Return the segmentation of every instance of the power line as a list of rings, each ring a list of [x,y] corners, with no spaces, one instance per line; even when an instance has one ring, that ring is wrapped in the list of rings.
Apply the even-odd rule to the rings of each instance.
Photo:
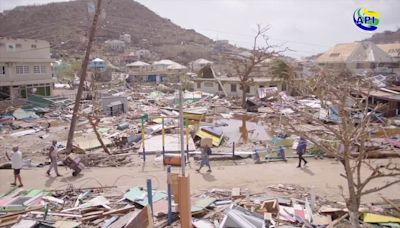
[[[269,39],[274,40],[279,40],[287,42],[301,44],[315,46],[328,47],[332,47],[329,45],[323,44],[319,44],[306,42],[302,42],[291,40],[283,39],[273,38],[269,36],[268,37]],[[251,36],[253,35],[248,34],[244,34],[234,33],[226,32],[218,30],[210,29],[199,28],[199,30],[201,30],[215,32],[226,34],[241,36],[249,37],[250,38],[255,38]]]

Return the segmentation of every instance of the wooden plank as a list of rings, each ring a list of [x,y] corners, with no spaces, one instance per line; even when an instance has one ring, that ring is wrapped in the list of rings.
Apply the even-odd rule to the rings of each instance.
[[[41,198],[43,199],[43,200],[51,202],[58,204],[64,204],[64,200],[59,199],[51,196],[45,196]]]
[[[56,228],[73,228],[78,227],[82,224],[81,223],[74,221],[56,221],[54,225],[52,225]]]
[[[103,215],[101,214],[96,214],[98,215],[87,216],[82,218],[81,221],[82,223],[86,223],[97,219],[101,217]]]
[[[146,206],[133,218],[126,224],[125,228],[134,228],[138,227],[149,228],[154,228],[153,219],[151,215],[150,207]]]
[[[132,217],[135,217],[135,212],[131,212],[121,217],[110,225],[110,226],[107,227],[109,228],[121,228],[125,227],[127,223],[131,220]]]
[[[21,221],[13,225],[12,228],[30,228],[35,227],[35,226],[38,222],[34,220],[24,219],[21,220]]]
[[[12,217],[13,219],[5,221],[0,221],[0,227],[6,227],[14,224],[19,222],[22,218],[22,216],[20,215],[15,216],[17,217]]]
[[[373,133],[372,137],[375,138],[385,138],[395,136],[400,134],[400,128],[389,128],[383,129],[385,128],[381,128],[380,130],[374,133]]]
[[[18,218],[19,215],[15,215],[13,216],[7,217],[0,219],[0,224],[8,221],[15,220],[17,218]]]
[[[117,186],[104,186],[100,187],[89,187],[74,189],[74,191],[78,191],[91,190],[99,190],[113,188],[117,188]],[[66,189],[55,189],[51,190],[48,191],[52,192],[57,192],[61,191],[63,192],[67,191],[67,192],[70,190]]]
[[[388,199],[384,197],[381,197],[382,199],[393,207],[400,213],[400,207],[398,206]]]
[[[336,226],[338,224],[343,220],[347,218],[349,214],[347,213],[344,214],[344,215],[337,219],[331,222],[328,226],[328,228],[332,228]]]
[[[24,214],[31,211],[39,210],[44,207],[42,206],[39,206],[35,207],[28,209],[18,212],[10,213],[11,214],[1,215],[0,217],[0,221],[3,218],[12,216],[22,214]]]
[[[268,212],[274,214],[278,214],[279,211],[278,202],[276,199],[271,199],[273,200],[267,200],[263,202],[260,208],[261,208],[263,212]]]
[[[113,210],[103,213],[104,217],[105,216],[116,214],[124,214],[128,212],[133,211],[135,208],[135,206],[131,206],[129,207],[122,208],[114,210]]]
[[[105,218],[98,218],[94,220],[90,223],[97,226],[98,227],[100,227],[99,224],[105,221]]]
[[[81,214],[87,214],[87,213],[99,211],[99,210],[103,211],[105,211],[100,208],[96,206],[93,207],[83,208],[79,210]]]
[[[46,215],[51,216],[55,216],[71,218],[82,218],[82,215],[73,214],[61,213],[55,213],[51,212]],[[33,211],[29,213],[32,213],[30,214],[37,215],[44,215],[44,212],[38,211]]]
[[[102,210],[97,210],[99,211],[94,211],[83,214],[82,215],[83,217],[87,217],[95,215],[101,215],[105,212]]]
[[[179,189],[179,199],[180,197],[179,204],[179,210],[181,225],[182,227],[186,227],[188,228],[192,227],[191,203],[190,188],[190,179],[189,175],[185,175],[187,176],[179,176],[179,181],[178,185]]]

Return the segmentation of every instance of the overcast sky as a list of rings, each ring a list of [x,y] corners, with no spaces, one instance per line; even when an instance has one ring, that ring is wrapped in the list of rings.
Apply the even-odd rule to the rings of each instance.
[[[169,18],[173,22],[184,28],[191,28],[213,39],[226,39],[239,46],[250,47],[255,29],[257,24],[272,26],[268,33],[272,42],[276,44],[282,44],[294,50],[286,54],[295,57],[307,56],[325,51],[337,43],[350,42],[370,37],[372,33],[362,31],[354,25],[352,16],[355,9],[361,7],[365,7],[369,10],[377,11],[381,14],[379,27],[375,32],[381,32],[385,30],[397,30],[400,26],[400,0],[337,0],[333,1],[327,0],[137,0],[164,18]],[[18,5],[39,4],[64,0],[0,0],[0,10],[10,9]]]

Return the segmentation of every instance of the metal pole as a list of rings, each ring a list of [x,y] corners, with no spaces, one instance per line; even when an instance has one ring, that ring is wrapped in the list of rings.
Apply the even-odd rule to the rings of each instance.
[[[164,118],[163,116],[162,119],[162,151],[163,165],[165,165],[165,130],[164,125],[165,127]]]
[[[152,183],[150,178],[148,179],[147,180],[147,190],[148,200],[148,204],[149,204],[151,209],[152,215],[153,217],[153,205],[152,190]]]
[[[183,113],[183,102],[182,85],[182,81],[180,76],[179,78],[179,100],[179,119],[180,137],[181,155],[181,160],[182,176],[185,176],[185,159],[184,142],[184,132]]]
[[[189,164],[190,162],[189,157],[190,159],[189,154],[189,121],[187,118],[185,122],[186,138],[186,153],[187,163]]]
[[[168,225],[171,225],[172,223],[172,194],[171,185],[168,181],[167,189],[168,201]],[[171,167],[169,164],[167,167],[167,175],[169,176],[171,172]]]
[[[235,142],[233,142],[232,154],[232,158],[234,158],[235,154]]]
[[[144,118],[141,118],[141,129],[142,141],[143,155],[143,159],[144,163],[146,161],[145,146],[145,140],[144,125]]]

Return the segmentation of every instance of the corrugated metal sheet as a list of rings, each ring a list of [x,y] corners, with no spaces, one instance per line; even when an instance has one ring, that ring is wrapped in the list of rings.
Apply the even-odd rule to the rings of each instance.
[[[223,135],[219,136],[214,135],[209,133],[208,132],[203,130],[204,129],[200,129],[196,132],[196,136],[200,137],[201,138],[211,138],[212,140],[212,144],[215,146],[219,146],[221,144],[223,137]]]

